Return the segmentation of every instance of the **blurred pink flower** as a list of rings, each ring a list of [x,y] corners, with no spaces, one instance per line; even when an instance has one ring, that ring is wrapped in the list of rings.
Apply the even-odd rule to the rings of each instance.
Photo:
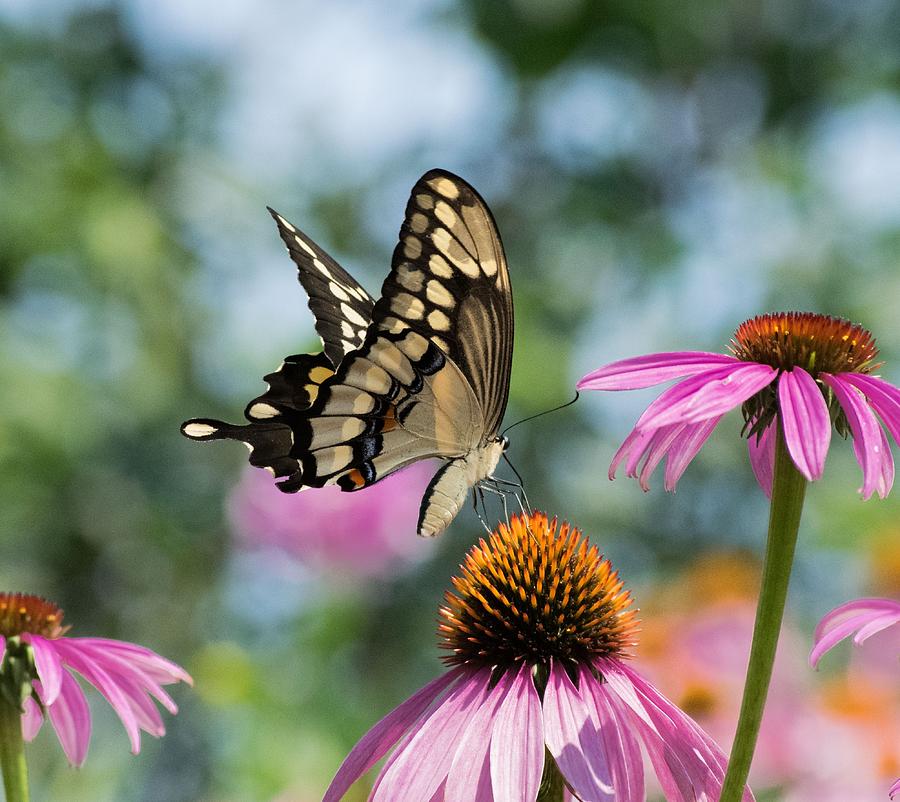
[[[47,713],[69,762],[79,767],[86,759],[91,733],[91,715],[86,698],[72,671],[77,672],[93,685],[112,706],[125,728],[134,754],[140,752],[140,730],[159,738],[166,732],[161,717],[152,699],[156,699],[172,714],[177,713],[177,706],[161,686],[181,681],[192,684],[191,678],[182,668],[145,647],[122,641],[99,638],[65,638],[68,628],[61,625],[63,614],[59,608],[39,597],[22,594],[0,593],[0,660],[22,660],[30,650],[34,669],[30,682],[38,701],[32,696],[25,697],[22,721],[23,736],[30,742],[37,734]]]
[[[587,802],[644,802],[645,796],[642,748],[646,750],[668,800],[672,802],[713,802],[719,798],[726,759],[711,737],[625,662],[637,625],[630,595],[607,560],[576,530],[536,512],[527,518],[516,517],[470,550],[441,611],[440,635],[452,669],[414,694],[372,728],[351,751],[326,792],[323,802],[338,802],[354,782],[395,746],[374,784],[371,801],[428,800],[432,802],[490,802],[495,799],[534,802],[545,774],[545,761],[552,760],[566,782],[568,800]],[[744,800],[753,800],[748,788]]]
[[[248,468],[230,496],[228,510],[232,527],[240,543],[250,546],[276,546],[305,564],[363,577],[373,577],[396,573],[398,565],[411,564],[431,553],[432,544],[415,536],[419,509],[424,492],[435,470],[434,462],[415,463],[363,490],[350,493],[333,486],[306,490],[297,494],[286,494],[279,491],[267,473],[254,468]]]
[[[860,645],[876,635],[900,623],[900,602],[891,599],[865,598],[844,603],[833,609],[823,617],[816,628],[814,635],[814,645],[809,656],[809,664],[816,669],[822,656],[844,639],[852,635],[854,644]],[[900,790],[900,779],[896,779],[889,790],[891,798]],[[894,660],[899,652],[894,649]]]
[[[862,496],[867,499],[876,491],[883,499],[890,491],[894,476],[894,464],[887,438],[875,415],[900,443],[900,389],[872,374],[878,353],[870,332],[845,320],[809,313],[768,314],[746,321],[736,330],[731,347],[733,355],[702,352],[659,353],[622,360],[602,367],[584,376],[577,384],[579,390],[632,390],[686,377],[664,392],[646,409],[613,458],[608,474],[612,480],[621,461],[626,460],[626,475],[637,478],[645,491],[652,473],[665,456],[665,489],[673,491],[679,478],[727,411],[741,406],[747,423],[749,455],[757,481],[767,494],[771,493],[775,443],[773,424],[781,426],[787,450],[798,471],[809,481],[821,478],[834,424],[840,433],[852,435],[855,454],[863,472]]]
[[[769,694],[751,774],[751,784],[756,790],[777,788],[783,802],[885,802],[885,787],[894,778],[900,756],[900,701],[896,679],[896,640],[888,636],[900,633],[899,627],[879,633],[857,654],[847,674],[838,681],[809,673],[806,663],[806,637],[788,620],[782,630]],[[706,558],[679,577],[669,579],[654,596],[644,596],[641,650],[637,659],[640,670],[726,749],[730,745],[735,729],[754,620],[754,593],[758,578],[755,568],[744,559],[721,556]],[[892,647],[894,672],[889,682],[885,676],[883,653]]]

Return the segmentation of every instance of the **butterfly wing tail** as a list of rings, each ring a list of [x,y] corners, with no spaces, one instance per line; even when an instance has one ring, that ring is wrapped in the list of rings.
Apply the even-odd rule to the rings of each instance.
[[[235,425],[209,418],[198,418],[186,421],[181,427],[182,434],[192,440],[203,442],[218,440],[232,440],[243,442],[250,450],[249,462],[254,466],[267,469],[277,478],[287,477],[286,481],[278,483],[278,487],[285,492],[296,492],[303,485],[298,461],[290,455],[293,439],[292,431],[288,425],[277,421],[265,422],[256,422],[246,425]]]

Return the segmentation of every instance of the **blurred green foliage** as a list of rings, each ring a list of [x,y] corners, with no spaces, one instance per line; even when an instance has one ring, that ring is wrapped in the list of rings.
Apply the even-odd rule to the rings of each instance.
[[[870,160],[898,176],[900,12],[893,3],[769,2],[407,2],[383,16],[377,3],[348,3],[344,23],[323,7],[240,3],[240,13],[200,2],[196,8],[124,2],[0,9],[0,586],[43,594],[64,606],[74,633],[124,638],[150,646],[193,671],[197,690],[176,689],[181,709],[165,739],[132,758],[110,712],[95,704],[96,732],[86,768],[73,775],[46,731],[29,750],[36,798],[110,800],[316,800],[349,747],[369,725],[439,670],[432,634],[441,593],[480,526],[468,513],[444,536],[438,558],[394,579],[366,584],[275,578],[233,546],[223,506],[245,457],[238,449],[197,447],[179,437],[178,424],[194,414],[234,419],[280,358],[310,344],[310,318],[263,204],[279,208],[376,290],[385,271],[409,186],[429,167],[446,166],[474,182],[494,209],[511,260],[517,319],[509,422],[568,400],[579,375],[606,361],[647,351],[721,348],[742,318],[775,308],[809,308],[853,318],[871,327],[883,344],[886,377],[900,381],[899,272],[900,210]],[[605,479],[607,462],[642,407],[637,397],[585,398],[575,407],[515,429],[511,453],[535,504],[577,522],[598,542],[640,594],[710,549],[760,553],[766,503],[753,484],[736,417],[727,419],[672,496]],[[798,616],[809,620],[852,595],[900,593],[898,576],[870,570],[872,543],[897,545],[897,498],[861,504],[853,492],[859,481],[849,444],[835,443],[826,476],[810,493],[794,595]],[[413,122],[455,118],[462,108],[466,122],[415,135]],[[371,111],[370,125],[329,128],[357,106]],[[293,60],[305,48],[327,55],[308,73]],[[403,54],[419,42],[418,54],[442,55],[441,68]],[[369,49],[347,52],[343,34],[362,35]],[[370,152],[380,145],[362,171],[346,152]]]

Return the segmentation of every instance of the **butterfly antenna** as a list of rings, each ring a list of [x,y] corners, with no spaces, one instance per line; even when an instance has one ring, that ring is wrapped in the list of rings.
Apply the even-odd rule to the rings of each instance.
[[[540,412],[515,422],[502,431],[501,435],[505,436],[506,432],[523,423],[565,408],[574,404],[578,399],[580,394],[576,391],[575,396],[572,400],[551,409]]]

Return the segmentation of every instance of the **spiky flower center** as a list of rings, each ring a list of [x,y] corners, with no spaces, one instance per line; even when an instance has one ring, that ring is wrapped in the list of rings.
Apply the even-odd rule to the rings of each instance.
[[[7,638],[13,638],[25,633],[37,634],[51,639],[61,637],[69,627],[62,627],[63,611],[52,603],[38,596],[28,594],[0,592],[0,634]]]
[[[751,319],[738,326],[729,348],[737,359],[765,364],[777,369],[788,370],[798,367],[805,369],[816,378],[819,372],[836,373],[850,372],[867,373],[874,369],[878,353],[874,338],[868,330],[847,320],[811,313],[788,312],[766,314]]]
[[[626,656],[626,650],[634,645],[637,626],[636,611],[628,609],[633,600],[607,559],[575,528],[537,512],[527,516],[513,516],[508,526],[502,522],[485,542],[484,538],[467,553],[459,576],[452,579],[455,591],[446,592],[439,628],[440,646],[451,653],[443,658],[447,663],[506,667],[525,662],[544,665],[551,657],[566,663],[587,663],[599,656]]]

